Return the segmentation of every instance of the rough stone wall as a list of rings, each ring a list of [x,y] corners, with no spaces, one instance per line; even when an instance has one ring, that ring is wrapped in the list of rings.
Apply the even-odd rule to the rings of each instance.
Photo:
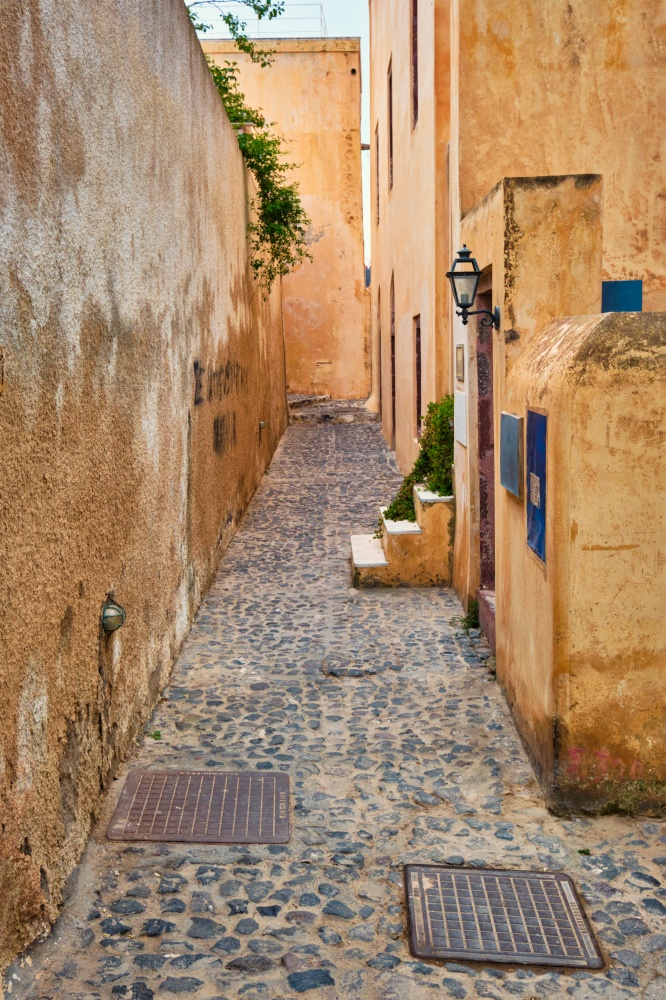
[[[279,289],[266,301],[250,283],[246,239],[248,175],[181,0],[4,0],[0,52],[0,701],[0,966],[49,925],[57,913],[66,879],[81,854],[104,789],[154,705],[219,557],[256,488],[286,424],[283,346]],[[108,639],[99,630],[100,609],[111,596],[128,610],[125,627]]]
[[[286,141],[288,159],[299,167],[292,174],[313,224],[307,238],[311,259],[296,267],[283,283],[287,377],[290,393],[328,393],[334,398],[366,398],[372,388],[368,314],[369,297],[365,287],[361,161],[360,111],[361,91],[360,43],[359,38],[262,39],[262,49],[270,51],[273,61],[269,71],[235,49],[232,41],[214,40],[202,42],[204,50],[217,63],[232,61],[238,65],[240,86],[250,106],[260,108]]]

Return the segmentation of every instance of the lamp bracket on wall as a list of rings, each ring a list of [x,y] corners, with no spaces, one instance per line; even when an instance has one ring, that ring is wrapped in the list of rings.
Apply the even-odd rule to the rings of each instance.
[[[463,308],[461,311],[457,311],[457,315],[461,317],[463,325],[467,325],[469,316],[479,315],[485,317],[479,321],[481,326],[489,328],[499,329],[500,325],[500,311],[498,306],[493,311],[485,310],[475,310],[471,311]]]

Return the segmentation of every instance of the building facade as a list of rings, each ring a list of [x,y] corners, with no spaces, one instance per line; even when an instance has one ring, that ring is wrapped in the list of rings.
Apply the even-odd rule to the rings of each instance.
[[[365,287],[361,169],[360,105],[361,95],[360,41],[356,38],[261,39],[262,50],[270,52],[272,61],[269,69],[251,61],[250,57],[237,51],[231,41],[203,41],[205,55],[222,65],[230,61],[238,65],[240,87],[250,106],[262,109],[286,141],[289,159],[299,166],[294,173],[304,206],[313,223],[308,242],[312,260],[304,262],[283,279],[284,322],[289,393],[329,394],[334,398],[364,399],[370,395],[371,371],[368,318],[368,294]]]
[[[403,471],[409,471],[418,452],[419,424],[428,404],[448,391],[451,383],[450,312],[445,276],[451,255],[448,186],[448,152],[450,105],[449,0],[380,0],[370,0],[371,83],[371,172],[372,256],[371,317],[373,348],[373,392],[381,399],[382,427]]]
[[[373,210],[372,309],[375,380],[381,380],[382,426],[404,472],[409,471],[418,448],[418,418],[429,399],[455,393],[455,523],[452,582],[465,607],[478,600],[481,620],[497,649],[497,672],[553,804],[565,808],[623,807],[652,809],[666,799],[666,694],[663,614],[648,627],[644,611],[664,597],[664,467],[652,444],[664,435],[658,356],[666,324],[666,214],[663,210],[666,76],[662,44],[666,13],[647,0],[585,2],[453,0],[370,0]],[[455,316],[446,272],[463,243],[472,250],[481,272],[475,308],[500,310],[498,329]],[[649,453],[652,495],[639,504],[635,484],[642,482]],[[620,323],[604,322],[607,312],[632,317]],[[549,372],[550,386],[541,380],[534,359]],[[621,347],[612,347],[611,329],[622,332]],[[596,653],[584,635],[597,636]]]

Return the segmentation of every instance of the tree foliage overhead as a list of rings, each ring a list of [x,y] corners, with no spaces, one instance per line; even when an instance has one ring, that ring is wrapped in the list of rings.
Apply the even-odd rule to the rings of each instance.
[[[298,264],[311,257],[307,249],[306,234],[312,223],[302,205],[297,183],[288,181],[288,173],[299,165],[286,161],[285,141],[271,130],[274,123],[268,121],[263,112],[248,105],[238,83],[238,65],[231,61],[220,67],[208,57],[208,63],[214,82],[236,134],[242,154],[257,183],[257,197],[253,205],[255,217],[248,224],[252,268],[256,278],[269,290],[279,277],[288,273]],[[259,50],[247,36],[247,25],[237,16],[224,10],[216,0],[196,0],[187,4],[192,22],[197,30],[206,32],[211,26],[202,20],[206,8],[217,10],[238,48],[263,67],[270,67],[270,54]],[[284,0],[234,0],[252,11],[260,18],[274,19],[284,11]]]

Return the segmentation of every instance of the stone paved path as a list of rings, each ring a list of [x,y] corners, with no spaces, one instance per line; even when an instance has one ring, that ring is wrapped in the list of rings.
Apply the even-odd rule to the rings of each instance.
[[[377,505],[388,498],[399,480],[375,425],[291,427],[202,608],[153,722],[162,740],[147,739],[127,767],[164,765],[184,768],[281,769],[292,776],[293,838],[288,847],[214,847],[110,843],[103,837],[123,780],[116,782],[55,933],[10,972],[11,997],[161,999],[179,993],[205,1000],[275,1000],[296,997],[410,1000],[438,997],[666,998],[665,926],[666,823],[616,818],[564,822],[548,815],[498,686],[494,682],[483,641],[467,637],[452,620],[461,610],[451,593],[435,590],[349,591],[349,533],[372,530]],[[412,960],[406,946],[401,866],[407,861],[446,862],[565,869],[577,880],[612,967],[594,975],[428,964]]]

